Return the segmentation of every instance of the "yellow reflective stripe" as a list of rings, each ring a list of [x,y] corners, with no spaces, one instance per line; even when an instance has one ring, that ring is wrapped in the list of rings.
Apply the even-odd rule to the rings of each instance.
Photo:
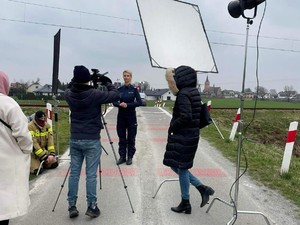
[[[36,131],[34,135],[37,137],[43,137],[48,135],[48,132],[42,132]]]
[[[44,150],[40,148],[40,149],[35,152],[35,153],[37,156],[41,154],[43,151]]]
[[[52,128],[50,127],[48,130],[48,132],[52,132]]]
[[[33,131],[29,131],[32,137],[33,136],[34,137],[35,136],[35,132]]]
[[[54,145],[50,146],[49,145],[48,150],[54,150],[54,146],[52,146]]]

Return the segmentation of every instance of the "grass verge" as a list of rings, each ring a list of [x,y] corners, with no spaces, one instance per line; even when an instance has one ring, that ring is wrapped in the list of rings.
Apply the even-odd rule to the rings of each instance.
[[[248,165],[247,174],[260,183],[272,189],[277,191],[296,205],[300,209],[300,158],[293,155],[291,161],[289,172],[280,176],[280,171],[285,145],[286,136],[290,122],[299,120],[300,116],[293,111],[286,112],[276,111],[267,111],[257,111],[253,122],[248,126],[247,121],[252,121],[253,112],[247,110],[244,114],[244,131],[242,149],[246,157]],[[230,159],[232,162],[236,162],[237,148],[237,144],[238,138],[236,137],[234,141],[230,141],[229,137],[235,115],[234,110],[211,110],[212,117],[225,138],[223,141],[213,124],[208,127],[201,130],[201,136],[207,140],[215,147],[220,150],[225,157]],[[246,162],[243,153],[241,153],[241,169],[246,166]]]

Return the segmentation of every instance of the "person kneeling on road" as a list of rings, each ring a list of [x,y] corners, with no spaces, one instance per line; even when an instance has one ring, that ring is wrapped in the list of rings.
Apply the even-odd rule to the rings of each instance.
[[[33,151],[31,155],[31,159],[30,172],[33,174],[37,174],[41,163],[43,160],[43,166],[39,172],[40,173],[45,169],[55,169],[58,165],[58,160],[57,160],[54,147],[53,134],[51,126],[46,122],[46,117],[45,113],[41,111],[37,111],[32,121],[28,123],[28,128],[32,137],[33,143]]]

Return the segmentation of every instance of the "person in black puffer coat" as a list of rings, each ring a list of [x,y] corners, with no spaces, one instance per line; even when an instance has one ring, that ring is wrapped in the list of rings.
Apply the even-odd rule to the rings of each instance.
[[[200,132],[199,126],[200,120],[201,97],[197,87],[197,75],[195,70],[188,66],[180,66],[176,69],[168,68],[166,71],[166,79],[170,89],[175,96],[177,96],[173,109],[173,113],[168,132],[168,138],[166,147],[166,151],[164,155],[163,164],[170,167],[173,171],[179,175],[179,180],[182,200],[177,207],[172,207],[171,210],[178,213],[183,212],[187,214],[191,214],[191,206],[189,200],[189,189],[190,183],[197,188],[201,195],[202,199],[200,206],[201,207],[205,206],[209,200],[209,196],[214,194],[214,191],[211,187],[203,185],[200,180],[193,175],[189,170],[189,169],[193,167],[193,162],[198,145]]]

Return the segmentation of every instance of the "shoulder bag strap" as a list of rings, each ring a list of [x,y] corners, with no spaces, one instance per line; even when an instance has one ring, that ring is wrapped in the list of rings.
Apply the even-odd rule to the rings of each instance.
[[[0,121],[7,127],[11,130],[12,130],[11,127],[12,126],[10,126],[0,118]]]

